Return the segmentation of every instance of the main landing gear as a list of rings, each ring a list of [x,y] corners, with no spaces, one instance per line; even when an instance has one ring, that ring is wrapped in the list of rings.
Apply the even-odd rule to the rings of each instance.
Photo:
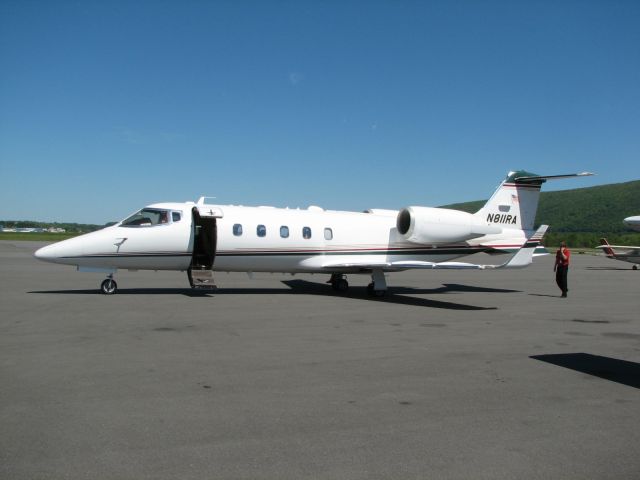
[[[333,290],[341,293],[345,293],[348,291],[349,285],[345,275],[343,274],[332,274],[330,279],[327,283],[331,283]]]
[[[367,291],[368,295],[379,298],[384,297],[387,291],[386,279],[385,279],[383,270],[374,270],[371,277],[372,281],[367,287]],[[330,283],[332,287],[336,292],[345,293],[348,291],[349,285],[345,274],[337,274],[333,273],[327,283]]]
[[[369,295],[380,298],[385,296],[387,291],[386,279],[382,270],[373,270],[371,277],[372,281],[367,287],[367,291]]]
[[[100,287],[103,294],[108,294],[106,295],[115,294],[117,290],[117,284],[113,278],[113,274],[109,274],[107,279],[106,279],[101,283],[101,287]]]

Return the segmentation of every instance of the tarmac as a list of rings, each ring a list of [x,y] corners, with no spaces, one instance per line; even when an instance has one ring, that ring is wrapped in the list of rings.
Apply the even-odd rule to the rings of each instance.
[[[538,257],[527,269],[480,271],[413,271],[388,275],[389,295],[383,299],[369,298],[365,291],[367,276],[349,276],[352,287],[346,295],[333,292],[322,275],[216,274],[217,292],[191,292],[184,272],[118,272],[119,293],[109,296],[98,293],[102,275],[76,272],[73,267],[38,262],[31,254],[43,243],[0,241],[0,479],[639,479],[640,475],[640,275],[630,264],[590,255],[573,255],[569,276],[569,298],[560,298],[552,270],[553,256]]]

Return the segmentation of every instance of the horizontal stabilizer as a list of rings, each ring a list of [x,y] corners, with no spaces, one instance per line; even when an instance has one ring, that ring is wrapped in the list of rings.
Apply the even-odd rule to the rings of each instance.
[[[527,183],[532,182],[539,182],[549,180],[578,177],[589,176],[595,175],[594,173],[588,172],[580,172],[582,173],[567,174],[559,175],[537,176],[539,175],[531,176],[516,176],[514,180],[517,182]]]

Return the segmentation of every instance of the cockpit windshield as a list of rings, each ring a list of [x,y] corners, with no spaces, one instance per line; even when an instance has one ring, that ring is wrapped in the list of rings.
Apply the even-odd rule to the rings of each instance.
[[[169,223],[169,211],[160,209],[155,209],[145,208],[126,219],[121,224],[122,227],[139,227],[160,225]]]

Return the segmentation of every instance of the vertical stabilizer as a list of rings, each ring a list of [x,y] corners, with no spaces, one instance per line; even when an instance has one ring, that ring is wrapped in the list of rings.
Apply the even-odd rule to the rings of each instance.
[[[600,248],[602,248],[607,257],[611,258],[615,258],[615,256],[616,256],[614,251],[611,247],[606,238],[601,238],[600,241],[601,245]]]
[[[549,180],[580,177],[593,175],[593,173],[587,172],[559,175],[541,176],[521,170],[514,172],[509,172],[506,179],[502,182],[489,200],[475,215],[479,217],[489,225],[499,226],[505,229],[512,229],[533,230],[539,200],[541,185]]]
[[[492,196],[487,202],[475,215],[481,217],[487,224],[498,226],[504,229],[532,230],[537,210],[541,186],[547,179],[524,171],[510,172],[507,177],[498,187]]]

